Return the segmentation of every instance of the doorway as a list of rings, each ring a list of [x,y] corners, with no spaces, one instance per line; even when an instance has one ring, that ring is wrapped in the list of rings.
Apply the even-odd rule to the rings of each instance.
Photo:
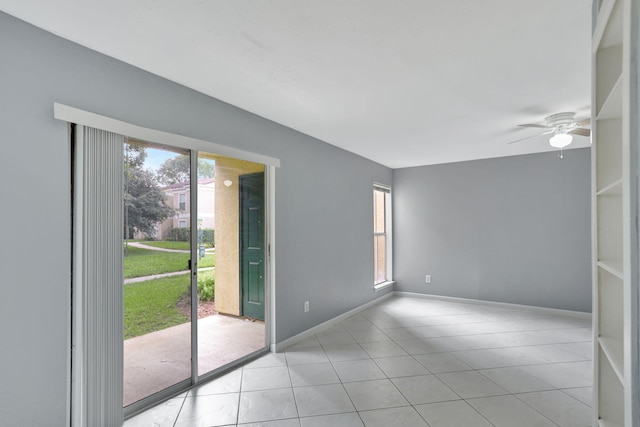
[[[179,352],[178,361],[188,360],[190,375],[184,371],[162,386],[148,388],[147,392],[124,402],[124,363],[133,358],[124,357],[124,289],[135,282],[124,283],[125,241],[150,246],[139,249],[163,252],[186,258],[179,262],[164,260],[154,265],[177,270],[157,273],[184,276],[186,288],[178,300],[185,301],[194,320],[198,317],[199,297],[203,291],[198,289],[199,268],[208,268],[199,258],[201,248],[205,258],[212,252],[214,272],[214,304],[229,307],[235,298],[223,298],[225,294],[235,294],[236,307],[240,307],[239,216],[238,176],[262,171],[269,190],[275,187],[274,172],[281,165],[278,159],[180,135],[157,131],[55,103],[55,118],[69,123],[72,157],[72,225],[71,360],[70,415],[72,425],[120,425],[123,418],[142,411],[154,404],[183,392],[195,384],[223,373],[241,363],[268,351],[269,333],[273,334],[273,301],[270,297],[274,277],[273,258],[266,256],[265,296],[269,308],[264,322],[244,320],[239,312],[218,317],[260,327],[261,331],[254,348],[245,348],[233,359],[204,368],[203,361],[208,359],[203,343],[225,350],[229,348],[218,336],[202,336],[206,329],[200,321],[184,320],[149,333],[168,333],[171,328],[181,327],[189,330],[189,334],[181,334],[184,343],[175,346],[160,360],[169,366]],[[125,219],[125,145],[132,142],[146,148],[162,150],[189,159],[189,190],[178,198],[169,216],[178,223],[172,228],[189,229],[187,242],[176,236],[171,240],[161,237],[159,219],[153,219],[145,237],[142,226],[129,232],[133,210],[140,205],[129,204],[129,218]],[[219,220],[215,225],[215,241],[211,247],[199,244],[199,219],[197,186],[198,160],[203,151],[208,152],[202,157],[215,157],[214,181],[217,195],[228,189],[227,196],[216,200],[214,211],[216,218],[220,219],[219,210],[226,205],[231,213],[221,218],[234,219],[224,227]],[[265,190],[266,249],[274,232],[273,192]],[[165,162],[147,163],[140,156],[142,173],[147,178]],[[222,331],[234,338],[248,334],[217,325],[209,330]],[[237,280],[226,280],[225,273],[235,274]],[[224,232],[232,229],[235,220],[235,237]],[[165,294],[159,291],[146,294],[154,297]],[[142,274],[133,277],[130,270],[127,279],[138,279]],[[241,163],[251,168],[233,168]],[[131,244],[129,254],[136,252]]]
[[[254,174],[264,176],[265,165],[205,152],[198,152],[198,165],[209,161],[213,166],[214,189],[208,189],[198,185],[198,234],[206,238],[207,234],[205,225],[208,218],[214,226],[213,247],[203,249],[215,255],[215,267],[208,269],[198,264],[199,289],[198,312],[198,376],[203,379],[243,357],[265,348],[266,327],[263,314],[261,318],[249,316],[243,311],[242,292],[242,246],[243,222],[240,208],[243,198],[243,177]],[[254,205],[262,214],[260,229],[263,243],[260,250],[263,253],[254,255],[264,261],[264,178],[261,186],[255,189]],[[213,301],[206,302],[205,293],[213,286]],[[264,278],[262,293],[264,301]]]
[[[264,222],[264,173],[254,173],[240,176],[240,219],[241,254],[240,261],[242,290],[242,315],[255,319],[264,320],[265,306],[264,273],[264,240],[265,235]]]
[[[123,403],[125,414],[135,413],[165,397],[225,370],[257,352],[266,351],[264,310],[264,165],[208,153],[159,145],[129,138],[124,145],[124,300]],[[239,247],[244,230],[242,213],[237,206],[246,202],[251,204],[250,211],[259,213],[259,217],[251,221],[253,227],[250,234],[261,245],[251,244],[251,255],[263,270],[259,275],[262,313],[255,312],[247,319],[241,295],[243,254]],[[252,189],[249,196],[243,195],[249,183]],[[255,177],[249,182],[245,183],[245,176]]]

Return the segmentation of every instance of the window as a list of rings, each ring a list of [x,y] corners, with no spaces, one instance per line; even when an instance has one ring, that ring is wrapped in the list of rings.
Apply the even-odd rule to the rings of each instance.
[[[382,185],[375,184],[373,189],[374,203],[374,287],[392,281],[391,266],[391,195],[390,188]]]
[[[179,210],[181,211],[185,211],[186,209],[186,194],[182,193],[183,194],[179,194]]]
[[[186,226],[186,220],[180,220],[178,223],[178,227],[181,228],[185,228]]]

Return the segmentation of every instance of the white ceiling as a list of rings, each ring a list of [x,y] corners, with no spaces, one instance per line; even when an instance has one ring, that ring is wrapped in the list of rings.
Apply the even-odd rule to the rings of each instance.
[[[1,10],[75,42],[393,168],[513,155],[551,150],[545,136],[509,145],[508,141],[536,134],[536,129],[517,128],[519,123],[541,122],[548,114],[575,110],[579,118],[589,117],[590,89],[591,0],[307,0],[223,0],[99,0],[0,0]],[[588,138],[575,137],[571,147],[588,146]]]

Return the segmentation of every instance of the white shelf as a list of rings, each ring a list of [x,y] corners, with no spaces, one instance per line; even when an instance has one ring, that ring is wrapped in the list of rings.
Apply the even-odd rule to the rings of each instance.
[[[604,261],[602,260],[597,263],[599,267],[620,279],[623,280],[623,263],[615,261]]]
[[[627,189],[629,178],[623,166],[628,160],[626,124],[628,116],[629,100],[623,92],[624,83],[629,77],[629,63],[625,59],[631,49],[629,33],[624,31],[630,20],[624,13],[630,5],[630,0],[602,0],[597,2],[598,12],[592,38],[593,45],[592,50],[592,124],[593,230],[593,262],[596,266],[593,279],[595,348],[594,355],[594,408],[598,426],[605,427],[623,426],[629,423],[629,413],[625,405],[627,393],[624,368],[625,328],[625,313],[629,306],[625,298],[630,283],[625,282],[623,261],[628,254],[625,235],[629,219],[625,213],[623,191]]]
[[[622,179],[619,179],[607,185],[606,185],[596,192],[596,195],[601,196],[622,195]]]
[[[622,115],[622,75],[619,75],[614,84],[611,90],[602,105],[602,106],[598,112],[596,119],[598,120],[602,120],[614,118],[620,118]]]
[[[621,118],[610,118],[595,121],[594,128],[592,133],[595,152],[594,155],[597,160],[597,164],[594,173],[596,180],[597,189],[604,188],[610,184],[622,179],[622,143],[623,135]]]
[[[602,350],[607,357],[611,366],[622,386],[624,384],[623,356],[617,349],[615,342],[617,339],[605,337],[598,337],[598,343]]]
[[[596,219],[597,223],[597,252],[595,261],[621,261],[624,257],[623,228],[623,214],[622,197],[597,197]]]

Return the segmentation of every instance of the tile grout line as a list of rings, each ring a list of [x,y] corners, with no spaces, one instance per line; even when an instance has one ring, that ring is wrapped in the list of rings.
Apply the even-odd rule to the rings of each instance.
[[[172,425],[175,427],[176,425],[183,408],[185,403],[188,396],[188,392],[186,392],[184,397],[179,409],[177,413],[174,421]]]
[[[236,425],[240,424],[239,416],[242,398],[243,389],[242,388],[244,377],[244,373],[245,367],[244,365],[240,367],[240,380],[238,396],[238,405],[236,413]]]
[[[547,419],[554,424],[559,426],[559,424],[552,420],[547,416],[532,406],[527,402],[520,398],[519,397],[518,395],[514,394],[513,395],[514,397],[542,416]],[[562,391],[558,389],[557,389],[553,391]],[[523,394],[525,393],[520,393]]]
[[[298,422],[300,419],[300,411],[299,411],[297,399],[293,383],[291,376],[291,373],[287,357],[286,358],[286,353],[287,352],[283,353],[285,360],[285,365],[287,369],[287,373],[291,387],[291,392],[292,394],[297,416]]]

